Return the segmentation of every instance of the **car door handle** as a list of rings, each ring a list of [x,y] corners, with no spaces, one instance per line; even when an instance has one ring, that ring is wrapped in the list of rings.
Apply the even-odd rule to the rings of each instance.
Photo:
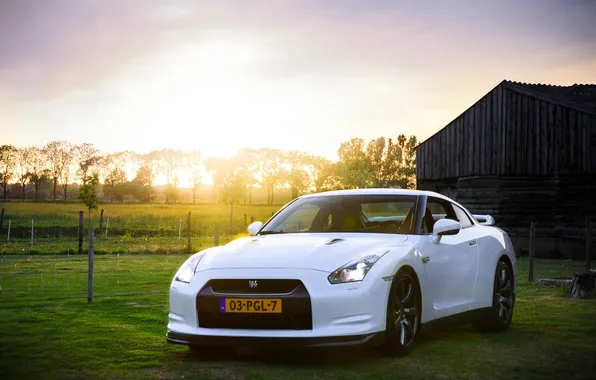
[[[469,245],[472,246],[476,245],[476,241],[474,240],[472,241],[471,242],[470,240]]]

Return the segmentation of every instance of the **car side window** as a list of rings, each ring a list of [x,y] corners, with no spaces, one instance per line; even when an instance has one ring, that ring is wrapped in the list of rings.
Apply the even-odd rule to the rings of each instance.
[[[470,219],[467,213],[457,205],[453,204],[453,208],[457,216],[459,222],[463,230],[465,228],[472,227],[473,223]]]
[[[446,201],[438,198],[432,197],[428,197],[427,202],[425,214],[423,219],[422,228],[422,234],[432,234],[434,224],[437,220],[446,218],[454,220],[459,221],[455,212],[452,206],[451,202]]]

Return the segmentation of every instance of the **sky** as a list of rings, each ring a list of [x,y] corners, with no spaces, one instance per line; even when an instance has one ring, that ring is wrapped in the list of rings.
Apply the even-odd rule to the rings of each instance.
[[[74,143],[90,142],[105,152],[132,150],[142,153],[166,147],[201,150],[205,155],[230,156],[242,147],[271,147],[284,150],[297,149],[334,159],[339,144],[356,136],[369,141],[380,136],[416,135],[420,142],[438,131],[504,79],[524,82],[569,85],[576,83],[596,83],[596,0],[411,1],[367,0],[154,1],[150,0],[0,0],[0,143],[18,146],[42,145],[52,140],[67,140]]]

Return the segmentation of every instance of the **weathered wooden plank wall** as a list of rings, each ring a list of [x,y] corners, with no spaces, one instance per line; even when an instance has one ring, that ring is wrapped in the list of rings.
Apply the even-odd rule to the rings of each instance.
[[[422,181],[485,175],[518,176],[538,176],[579,174],[586,175],[596,175],[596,116],[525,95],[500,85],[481,99],[469,109],[432,137],[421,144],[417,150],[417,180]]]

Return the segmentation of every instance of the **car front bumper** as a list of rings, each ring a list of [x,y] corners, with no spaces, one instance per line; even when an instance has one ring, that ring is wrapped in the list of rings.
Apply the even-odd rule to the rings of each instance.
[[[198,345],[222,345],[288,347],[302,347],[373,344],[381,340],[386,326],[386,309],[391,280],[372,276],[370,272],[362,283],[330,284],[327,280],[328,273],[312,270],[246,269],[200,271],[190,283],[172,282],[170,290],[170,309],[167,330],[167,341],[175,344]],[[268,279],[300,280],[300,288],[290,293],[280,294],[263,293],[257,294],[221,293],[212,289],[211,284],[218,279],[250,281],[256,279],[263,282]],[[284,315],[259,314],[253,315],[222,313],[217,307],[222,297],[245,298],[282,298]],[[283,323],[283,317],[294,324]]]
[[[297,348],[320,347],[345,346],[354,345],[375,345],[382,344],[385,336],[385,332],[380,332],[362,335],[342,336],[316,337],[296,337],[292,338],[274,337],[249,337],[227,336],[199,335],[182,334],[174,332],[168,331],[166,338],[168,343],[175,344],[201,346],[232,346],[249,347],[272,348]]]

